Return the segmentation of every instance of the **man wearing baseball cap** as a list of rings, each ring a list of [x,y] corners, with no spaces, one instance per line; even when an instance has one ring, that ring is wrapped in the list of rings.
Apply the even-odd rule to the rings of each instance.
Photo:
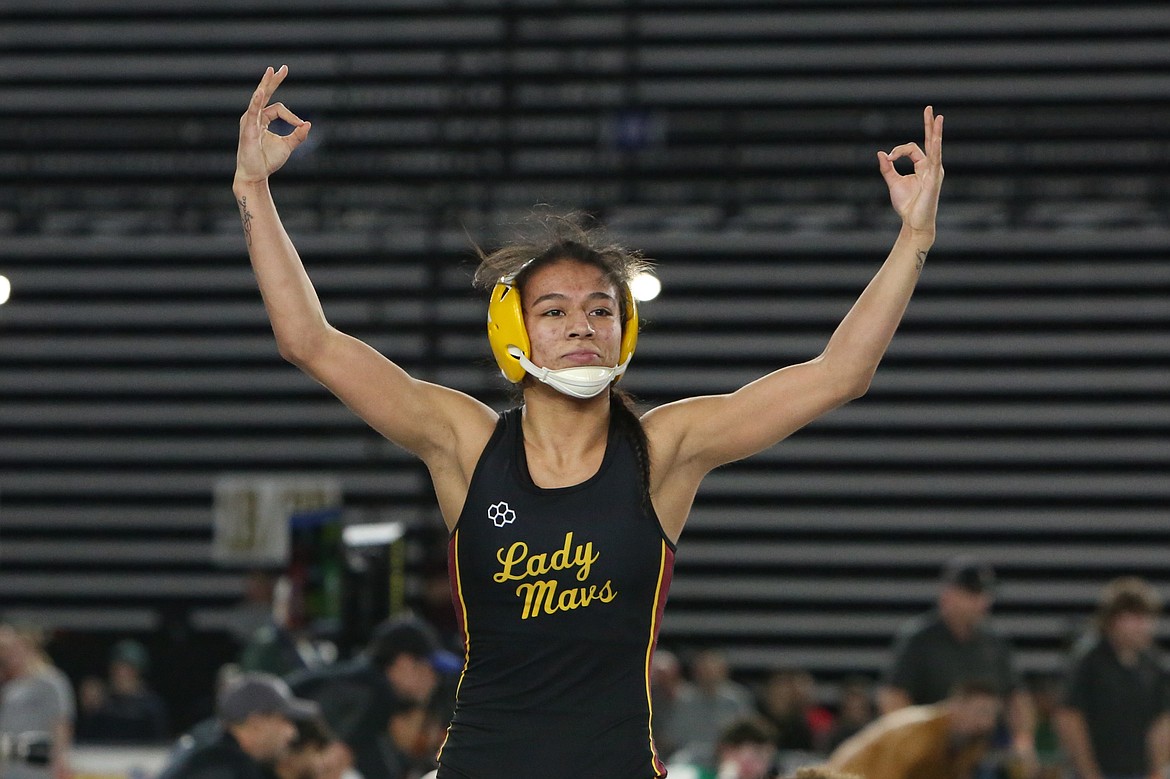
[[[909,621],[899,630],[892,651],[893,659],[886,672],[877,698],[882,715],[912,705],[935,704],[947,698],[952,688],[963,679],[978,678],[988,681],[1006,705],[1006,726],[1011,734],[999,733],[1002,740],[1010,738],[1016,759],[1027,765],[1035,765],[1034,733],[1034,712],[1031,698],[1016,669],[1010,644],[990,627],[988,617],[997,583],[993,568],[971,555],[959,555],[948,560],[942,568],[936,609]]]
[[[320,717],[320,710],[316,703],[295,697],[286,683],[278,677],[264,673],[246,673],[228,682],[217,697],[217,715],[223,730],[216,739],[183,752],[159,774],[158,779],[268,779],[271,765],[284,754],[297,733],[296,722]]]

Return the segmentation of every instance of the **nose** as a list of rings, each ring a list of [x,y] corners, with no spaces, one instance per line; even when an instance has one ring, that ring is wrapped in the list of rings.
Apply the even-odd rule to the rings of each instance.
[[[595,331],[588,317],[588,315],[582,312],[572,316],[572,318],[569,324],[568,334],[570,338],[587,337],[591,337],[595,335]]]

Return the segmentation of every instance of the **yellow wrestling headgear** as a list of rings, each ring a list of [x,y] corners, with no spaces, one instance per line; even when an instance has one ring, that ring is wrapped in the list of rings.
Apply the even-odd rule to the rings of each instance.
[[[514,383],[519,383],[529,371],[522,363],[531,360],[531,345],[524,323],[519,289],[514,286],[515,275],[500,280],[493,288],[488,306],[487,327],[489,342],[493,355],[505,378]],[[628,284],[623,284],[624,298],[624,315],[618,365],[621,371],[616,374],[614,381],[618,381],[634,351],[638,333],[638,320],[636,303]]]

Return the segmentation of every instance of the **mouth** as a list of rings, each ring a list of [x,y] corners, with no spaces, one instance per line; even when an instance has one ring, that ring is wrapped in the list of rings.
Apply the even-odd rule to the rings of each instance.
[[[601,356],[596,352],[588,350],[578,350],[561,355],[563,360],[573,365],[592,365],[599,364],[601,360]]]

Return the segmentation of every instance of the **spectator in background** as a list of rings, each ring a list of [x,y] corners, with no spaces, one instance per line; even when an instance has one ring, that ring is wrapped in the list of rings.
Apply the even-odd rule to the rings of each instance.
[[[94,718],[105,704],[108,693],[106,682],[102,677],[91,675],[83,678],[77,688],[77,709],[75,735],[76,740],[80,742],[87,742],[97,740],[95,733],[98,729],[94,724]]]
[[[713,766],[707,767],[673,761],[669,762],[669,776],[673,779],[771,779],[777,775],[776,768],[777,751],[776,747],[777,733],[770,723],[758,715],[753,714],[734,719],[721,730],[717,738]]]
[[[1170,764],[1170,686],[1153,643],[1154,627],[1162,603],[1157,593],[1147,582],[1135,577],[1124,577],[1111,581],[1102,591],[1096,617],[1096,631],[1083,639],[1074,650],[1063,701],[1056,718],[1060,737],[1080,779],[1162,776]]]
[[[393,779],[414,779],[434,767],[436,754],[445,736],[445,724],[449,719],[449,712],[441,713],[433,706],[407,700],[399,702],[392,714],[387,728],[388,736],[387,762],[391,769],[389,776]]]
[[[660,646],[654,651],[651,667],[651,686],[653,721],[652,722],[655,744],[661,758],[668,759],[682,745],[678,744],[675,723],[675,716],[680,699],[694,694],[686,690],[692,685],[684,676],[682,665],[676,654]]]
[[[208,743],[218,738],[222,731],[222,724],[214,710],[216,706],[215,702],[223,695],[228,686],[241,676],[243,672],[236,663],[228,663],[223,665],[217,670],[214,689],[212,693],[212,712],[210,716],[197,722],[188,731],[178,738],[172,748],[171,757],[172,761],[179,753],[192,749],[196,746]]]
[[[73,688],[67,677],[54,665],[44,649],[44,633],[38,626],[25,623],[0,623],[0,678],[5,679],[0,691],[0,734],[15,738],[31,732],[49,733],[52,740],[52,756],[49,766],[36,766],[20,763],[6,764],[3,779],[66,779],[69,775],[69,756],[73,736],[75,709]]]
[[[462,660],[442,647],[436,634],[429,624],[412,616],[391,618],[377,627],[364,652],[355,658],[328,667],[302,672],[289,677],[290,684],[297,694],[319,703],[325,718],[348,752],[346,759],[365,779],[397,779],[401,774],[390,731],[391,719],[420,705],[429,705],[439,682],[439,673],[453,673],[462,669]]]
[[[276,759],[272,766],[273,779],[341,779],[344,772],[343,767],[329,760],[330,748],[337,739],[320,716],[295,720],[296,735],[285,753]]]
[[[838,710],[825,750],[830,752],[846,740],[854,735],[870,723],[875,715],[870,681],[862,677],[850,677],[841,682]]]
[[[765,683],[758,700],[758,710],[775,728],[777,735],[776,745],[782,751],[814,752],[824,750],[832,727],[833,718],[831,712],[817,704],[815,697],[815,683],[813,677],[805,671],[794,669],[780,669],[771,673]]]
[[[902,708],[883,716],[846,741],[831,754],[827,764],[828,768],[857,773],[867,779],[969,779],[988,749],[1001,707],[1001,699],[995,684],[978,680],[967,680],[959,683],[949,697],[940,703]]]
[[[1012,647],[989,626],[988,618],[996,583],[994,570],[970,556],[957,556],[943,567],[936,610],[908,622],[900,629],[893,648],[893,660],[886,673],[878,698],[880,713],[886,714],[907,706],[933,704],[945,699],[956,683],[963,679],[978,678],[991,682],[1007,703],[1006,727],[1011,732],[1000,740],[1009,742],[1015,760],[1035,769],[1036,763],[1034,740],[1034,712],[1030,696],[1014,668]]]
[[[229,681],[217,699],[217,714],[221,727],[217,737],[210,741],[179,750],[159,774],[158,779],[270,779],[276,763],[287,755],[290,746],[297,734],[297,722],[320,717],[320,709],[312,702],[295,698],[286,683],[271,674],[248,673]]]
[[[243,598],[224,613],[224,627],[241,646],[250,641],[255,632],[271,620],[279,575],[273,571],[258,569],[247,572],[244,576]]]
[[[277,758],[270,768],[276,779],[341,779],[348,764],[340,759],[336,747],[340,744],[323,717],[319,715],[310,718],[294,719],[296,734],[287,751]],[[199,722],[177,740],[168,758],[168,764],[178,761],[186,753],[213,743],[222,738],[224,723],[217,715]],[[222,698],[228,688],[236,683],[243,673],[235,663],[228,663],[217,672],[215,698]],[[268,767],[262,766],[267,773]]]
[[[776,776],[777,735],[766,721],[756,715],[735,720],[723,729],[719,736],[716,748],[717,770],[712,779],[770,779]]]
[[[720,731],[735,719],[755,713],[750,694],[743,686],[731,680],[725,655],[716,648],[697,652],[690,664],[691,685],[681,689],[675,706],[668,738],[680,746],[675,755],[678,760],[706,769],[715,768],[716,746]]]
[[[95,679],[86,679],[79,699],[81,705],[78,720],[77,736],[79,741],[114,743],[155,743],[164,741],[169,735],[168,715],[165,703],[159,695],[147,686],[144,677],[149,668],[149,654],[141,643],[129,639],[117,642],[110,652],[108,686]]]
[[[1057,714],[1061,699],[1061,680],[1058,674],[1041,674],[1030,678],[1028,683],[1036,712],[1035,743],[1039,769],[1036,779],[1064,779],[1063,767],[1066,763],[1065,755],[1061,747],[1057,730]]]
[[[273,579],[268,598],[268,614],[253,630],[244,643],[239,660],[239,666],[244,671],[257,671],[271,673],[283,677],[299,671],[322,667],[327,664],[326,658],[320,647],[312,641],[307,632],[296,627],[293,611],[293,586],[287,575]]]

